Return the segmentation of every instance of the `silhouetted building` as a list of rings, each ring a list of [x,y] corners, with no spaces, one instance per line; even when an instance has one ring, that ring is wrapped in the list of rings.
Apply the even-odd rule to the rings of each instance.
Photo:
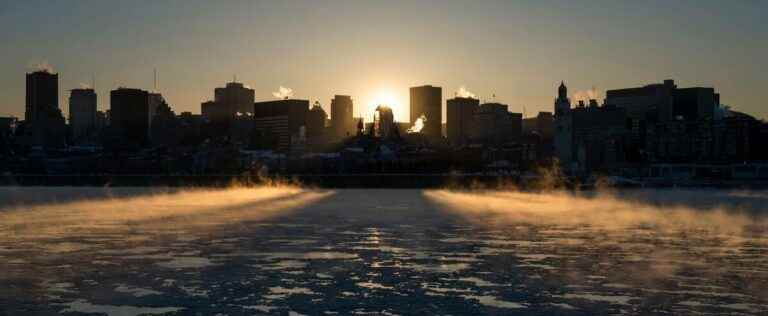
[[[230,114],[233,118],[238,112],[242,114],[254,112],[253,111],[254,96],[255,94],[254,90],[246,87],[241,83],[234,82],[226,83],[226,86],[222,88],[216,88],[214,92],[215,96],[214,101],[224,108],[226,112]]]
[[[719,94],[715,93],[713,88],[691,87],[693,88],[686,88],[676,89],[673,94],[673,115],[674,119],[692,121],[696,120],[713,119],[715,115],[715,111],[720,103],[720,98]]]
[[[573,128],[572,137],[572,156],[580,171],[591,171],[603,168],[609,168],[617,166],[625,161],[625,145],[629,132],[627,128],[626,113],[625,109],[610,105],[598,106],[596,100],[590,100],[590,107],[583,106],[583,101],[580,101],[580,106],[571,110]]]
[[[391,108],[383,105],[380,105],[375,109],[373,127],[374,132],[374,136],[382,138],[389,138],[394,136],[400,132],[397,130],[397,126],[395,125],[393,112]]]
[[[447,122],[446,126],[447,132],[447,137],[452,144],[463,144],[469,139],[472,126],[472,122],[475,114],[479,107],[479,100],[472,98],[457,97],[452,99],[447,100],[446,110],[447,118]]]
[[[258,138],[266,140],[267,148],[285,152],[291,148],[291,136],[298,136],[302,131],[306,129],[306,123],[309,106],[309,100],[286,99],[284,100],[279,100],[259,102],[254,103],[254,130],[257,134]]]
[[[58,74],[53,74],[44,70],[26,74],[26,96],[25,123],[24,134],[21,138],[21,142],[29,146],[41,146],[47,148],[59,148],[65,146],[66,142],[66,123],[64,118],[58,105]]]
[[[48,71],[44,70],[26,74],[26,99],[25,122],[35,122],[40,115],[46,115],[54,110],[58,110],[58,74],[49,73]]]
[[[325,129],[327,118],[327,114],[318,102],[316,102],[309,111],[307,115],[306,126],[306,131],[307,137],[322,137],[325,133]]]
[[[652,122],[673,120],[674,116],[673,105],[674,103],[673,98],[674,92],[677,87],[673,80],[666,80],[660,84],[652,84],[641,87],[612,90],[607,90],[606,95],[605,104],[613,105],[617,107],[626,109],[627,117],[635,121],[652,121]]]
[[[97,111],[95,115],[95,129],[97,130],[101,130],[108,126],[109,126],[109,122],[107,113],[110,111]]]
[[[567,88],[563,81],[558,88],[558,97],[554,100],[555,120],[555,127],[554,146],[555,156],[558,160],[561,166],[568,170],[575,169],[573,153],[573,122],[571,114],[571,102],[567,94]]]
[[[508,105],[497,103],[486,103],[479,106],[473,117],[471,133],[470,134],[471,138],[474,142],[478,142],[499,145],[504,143],[520,141],[522,130],[522,114],[508,112]]]
[[[96,131],[97,95],[93,89],[74,89],[70,91],[69,104],[69,120],[72,133],[73,139],[77,140],[92,134]]]
[[[15,131],[18,121],[19,120],[15,117],[0,117],[0,135],[4,135],[8,137],[10,137]]]
[[[418,119],[422,116],[426,116],[426,120],[424,127],[421,131],[422,134],[432,137],[442,137],[441,129],[442,119],[442,89],[439,87],[434,87],[429,84],[424,86],[414,87],[410,88],[410,120],[411,124],[415,124]]]
[[[351,96],[339,95],[335,95],[331,102],[331,124],[334,136],[334,137],[339,138],[347,137],[355,135],[355,126],[357,122],[353,117],[353,102]]]
[[[152,118],[150,121],[150,139],[152,144],[158,146],[166,146],[168,147],[178,145],[180,138],[180,131],[178,122],[175,114],[165,100],[160,94],[152,93],[149,94],[150,102],[150,107],[152,110]]]
[[[110,125],[118,138],[122,145],[139,146],[143,146],[147,145],[149,141],[150,121],[154,113],[150,106],[150,98],[148,92],[140,89],[124,88],[119,88],[110,92]]]

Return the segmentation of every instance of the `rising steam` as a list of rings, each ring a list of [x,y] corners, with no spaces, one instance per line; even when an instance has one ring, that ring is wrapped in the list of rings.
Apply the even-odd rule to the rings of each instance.
[[[53,65],[52,67],[47,60],[44,60],[40,61],[33,61],[28,63],[27,68],[32,71],[42,71],[51,73],[55,72],[54,71]]]
[[[593,88],[585,90],[576,91],[573,95],[573,100],[577,102],[579,101],[583,101],[586,103],[593,99],[595,100],[599,100],[601,96],[601,92],[595,88],[593,86]]]
[[[281,86],[280,86],[278,90],[278,91],[273,92],[272,94],[275,98],[282,99],[288,99],[292,97],[293,97],[293,89],[287,87]]]
[[[415,122],[413,126],[407,130],[407,133],[419,133],[424,128],[424,124],[425,124],[427,120],[426,116],[423,113]]]
[[[113,231],[117,233],[127,229],[136,229],[155,232],[192,229],[196,231],[212,229],[245,221],[261,220],[276,216],[329,195],[331,192],[308,191],[295,187],[234,188],[217,190],[206,190],[196,189],[132,197],[84,200],[51,204],[7,206],[0,209],[0,237],[21,239],[49,237],[53,238],[74,237],[91,234],[103,234]]]
[[[465,86],[461,86],[457,92],[456,93],[457,96],[463,98],[471,98],[476,99],[476,95],[468,90],[467,90]]]

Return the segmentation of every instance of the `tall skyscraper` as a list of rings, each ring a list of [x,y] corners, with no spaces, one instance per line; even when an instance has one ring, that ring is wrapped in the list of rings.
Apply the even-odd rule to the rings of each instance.
[[[394,115],[392,109],[384,105],[380,105],[375,109],[373,127],[375,136],[383,138],[388,138],[394,136],[395,130],[397,127],[394,122]]]
[[[327,114],[317,101],[312,107],[307,114],[306,125],[306,133],[307,137],[317,137],[322,136],[325,132],[325,126],[327,118]]]
[[[269,145],[267,148],[284,152],[288,150],[292,144],[291,139],[295,136],[299,136],[302,130],[306,130],[307,115],[309,111],[309,100],[288,99],[260,102],[254,103],[253,108],[254,129],[259,137],[264,138]]]
[[[472,124],[473,117],[479,106],[479,100],[472,98],[457,97],[452,99],[447,100],[447,108],[446,112],[447,116],[447,135],[449,140],[454,144],[460,144],[466,141],[470,136],[470,131]]]
[[[244,114],[253,112],[254,96],[255,95],[254,90],[246,87],[242,83],[234,82],[226,83],[226,86],[222,88],[216,88],[214,92],[214,101],[224,108],[233,118],[238,113]]]
[[[555,120],[555,128],[554,143],[555,155],[562,167],[567,170],[573,168],[574,157],[573,156],[573,121],[571,113],[571,103],[567,95],[567,88],[562,81],[558,89],[558,97],[554,100]]]
[[[45,70],[26,74],[26,99],[25,120],[28,122],[34,122],[44,113],[52,112],[52,110],[59,110],[58,99],[58,74],[53,74]]]
[[[424,86],[414,87],[410,88],[410,121],[413,125],[422,116],[426,116],[426,122],[421,132],[426,135],[433,137],[441,137],[442,114],[441,110],[442,98],[442,89],[439,87],[434,87],[429,84]]]
[[[331,102],[331,124],[334,136],[337,138],[342,138],[348,136],[355,136],[355,130],[356,122],[353,117],[353,102],[351,96],[341,95],[335,95]]]
[[[154,111],[150,107],[150,100],[149,93],[145,90],[126,88],[119,88],[110,92],[110,124],[118,135],[123,143],[142,146],[147,144],[149,140],[149,132],[151,115]]]
[[[93,89],[74,89],[70,91],[69,104],[69,119],[73,137],[76,140],[89,135],[95,130],[96,126],[97,99],[97,95]]]

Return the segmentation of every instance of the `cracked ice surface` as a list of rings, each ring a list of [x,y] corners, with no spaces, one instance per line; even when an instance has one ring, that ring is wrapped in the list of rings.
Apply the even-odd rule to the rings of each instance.
[[[270,188],[162,191],[151,189],[45,188],[47,199],[13,198],[20,195],[38,196],[40,188],[0,188],[0,197],[5,201],[0,220],[0,314],[39,314],[174,315],[199,314],[249,315],[255,313],[280,315],[355,314],[477,314],[586,315],[725,314],[758,315],[768,313],[768,228],[763,218],[768,195],[760,192],[734,192],[707,190],[644,190],[595,194],[394,190],[310,190],[289,187]],[[80,199],[55,198],[74,195]]]

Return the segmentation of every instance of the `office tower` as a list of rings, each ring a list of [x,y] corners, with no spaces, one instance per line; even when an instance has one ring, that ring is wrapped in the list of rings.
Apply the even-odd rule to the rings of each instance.
[[[454,144],[460,144],[466,142],[470,135],[470,131],[474,115],[479,106],[479,100],[472,98],[457,97],[452,99],[447,100],[447,108],[446,112],[447,116],[447,138]]]
[[[254,130],[261,140],[262,147],[279,151],[286,152],[290,149],[292,136],[299,136],[302,130],[306,130],[306,122],[309,109],[309,100],[286,99],[284,100],[279,100],[259,102],[254,103],[253,108],[253,121]]]
[[[233,117],[238,113],[244,114],[253,112],[254,96],[255,95],[254,90],[246,87],[241,83],[234,82],[226,83],[226,86],[222,88],[216,88],[214,92],[214,102],[218,103],[221,107],[225,108],[228,114]]]
[[[110,92],[110,124],[123,144],[128,144],[136,146],[143,146],[148,144],[149,138],[150,118],[153,111],[150,106],[149,92],[139,89],[123,88],[119,88]]]
[[[327,118],[327,114],[318,102],[316,102],[309,111],[307,115],[306,129],[306,133],[307,137],[317,137],[322,136],[325,132],[325,127]]]
[[[351,96],[341,95],[335,95],[331,102],[331,122],[334,138],[342,138],[355,135],[355,127],[357,123],[353,117],[353,102]]]
[[[96,127],[97,99],[97,95],[93,89],[74,89],[70,91],[69,104],[69,120],[73,138],[76,140],[88,136],[95,131]]]
[[[472,139],[483,143],[500,144],[519,141],[522,130],[522,114],[508,112],[508,105],[497,103],[486,103],[479,106],[474,114],[472,123],[471,136]]]
[[[33,122],[37,120],[39,116],[59,109],[58,102],[58,74],[52,74],[45,70],[26,74],[26,99],[25,120],[28,122]]]
[[[44,70],[26,74],[26,87],[25,128],[22,143],[31,146],[49,148],[60,148],[66,146],[66,123],[64,118],[58,105],[58,74],[53,74],[47,71]]]
[[[380,105],[375,109],[373,126],[374,132],[374,136],[385,138],[393,137],[397,132],[394,131],[397,127],[394,122],[394,117],[392,109],[384,105]]]
[[[441,113],[442,95],[442,89],[439,87],[434,87],[430,85],[415,87],[410,88],[410,121],[413,125],[422,116],[426,116],[426,122],[421,132],[427,136],[436,137],[441,137],[442,111]]]

